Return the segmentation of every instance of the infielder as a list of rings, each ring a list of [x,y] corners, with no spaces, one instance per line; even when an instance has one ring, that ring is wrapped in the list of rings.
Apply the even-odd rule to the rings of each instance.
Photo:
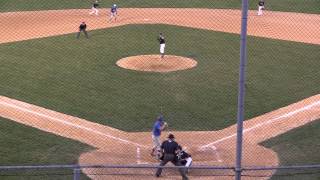
[[[161,58],[164,58],[165,46],[165,39],[162,33],[160,33],[159,36],[158,40],[160,44],[160,52]]]
[[[264,0],[259,0],[258,5],[258,13],[257,11],[258,16],[262,15],[264,8],[265,10],[264,3],[265,3]]]
[[[79,27],[79,30],[77,34],[77,39],[79,39],[81,31],[83,31],[87,39],[88,38],[89,38],[86,30],[87,26],[85,22],[82,22]]]
[[[153,148],[151,154],[151,156],[156,156],[157,159],[159,159],[161,155],[160,152],[161,141],[160,140],[161,132],[166,129],[167,125],[168,126],[166,122],[165,123],[162,115],[159,115],[156,120],[153,126],[152,132]]]
[[[116,4],[113,4],[112,8],[111,6],[110,15],[109,22],[111,22],[114,17],[115,22],[117,18],[117,14],[118,8]]]
[[[98,7],[99,5],[98,0],[96,0],[92,5],[91,12],[88,14],[92,15],[93,14],[98,15],[99,12]]]

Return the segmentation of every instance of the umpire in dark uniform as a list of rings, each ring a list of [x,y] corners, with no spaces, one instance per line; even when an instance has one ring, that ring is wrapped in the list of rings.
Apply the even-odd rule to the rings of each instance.
[[[85,22],[82,22],[79,27],[79,32],[77,34],[77,39],[79,39],[81,31],[83,31],[87,39],[88,38],[89,38],[86,30],[87,26]]]
[[[178,148],[178,143],[174,141],[174,136],[173,134],[169,134],[168,139],[161,144],[161,150],[163,154],[163,158],[160,163],[160,166],[165,166],[168,162],[170,162],[174,164],[176,166],[182,166],[181,162],[180,161],[176,161],[176,152]],[[181,175],[183,180],[188,180],[188,178],[186,175],[186,169],[184,168],[179,168],[179,171]],[[161,167],[157,168],[156,177],[158,177],[161,175],[162,169]]]

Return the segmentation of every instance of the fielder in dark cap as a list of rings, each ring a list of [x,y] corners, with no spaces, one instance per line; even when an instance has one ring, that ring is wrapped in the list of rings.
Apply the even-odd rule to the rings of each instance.
[[[165,50],[165,39],[163,33],[160,33],[158,39],[158,40],[160,44],[160,50],[161,58],[163,59],[164,58]]]
[[[81,31],[82,32],[85,34],[86,38],[89,38],[88,34],[86,30],[87,26],[85,22],[82,22],[79,27],[79,30],[77,34],[77,39],[79,39]]]
[[[176,166],[182,166],[181,162],[180,161],[176,161],[176,153],[178,149],[179,146],[177,142],[175,142],[175,138],[173,134],[169,134],[168,139],[161,144],[161,150],[163,154],[162,161],[161,159],[160,166],[165,166],[168,162],[174,163],[173,164]],[[188,178],[186,175],[186,169],[184,168],[179,168],[179,171],[181,175],[183,180],[188,180]],[[159,168],[158,168],[156,173],[156,177],[158,177],[161,175],[162,169],[161,167]]]

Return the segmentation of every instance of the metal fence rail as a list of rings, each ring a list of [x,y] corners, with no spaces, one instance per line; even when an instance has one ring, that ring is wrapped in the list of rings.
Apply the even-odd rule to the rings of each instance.
[[[136,169],[155,170],[161,166],[155,165],[80,165],[76,164],[70,165],[60,165],[37,165],[15,166],[0,166],[0,176],[7,176],[1,173],[7,173],[11,171],[28,170],[33,170],[37,171],[46,170],[72,170],[71,174],[74,180],[79,180],[81,176],[83,169],[91,168],[92,169]],[[242,168],[241,171],[243,172],[242,177],[265,177],[270,178],[277,171],[281,171],[286,170],[286,172],[277,176],[288,176],[310,174],[320,174],[320,164],[314,164],[312,165],[306,165],[284,166],[250,166]],[[236,173],[236,168],[231,166],[193,166],[189,168],[193,172],[196,170],[217,170],[221,171],[220,173],[214,172],[206,175],[205,173],[200,175],[192,174],[190,175],[197,176],[213,177],[220,176],[226,176],[235,177]],[[176,169],[182,167],[174,166],[166,166],[162,169]],[[115,174],[93,174],[96,175],[104,175],[111,176]],[[223,174],[222,171],[227,171],[230,173]],[[59,174],[62,175],[71,175],[69,174]],[[15,174],[16,177],[20,175]],[[313,170],[312,172],[307,170]],[[50,173],[46,174],[50,176]],[[305,171],[305,173],[301,172]]]

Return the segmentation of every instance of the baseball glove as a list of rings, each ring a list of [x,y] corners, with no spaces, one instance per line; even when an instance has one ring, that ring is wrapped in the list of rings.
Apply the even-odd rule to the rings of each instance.
[[[163,123],[163,128],[161,129],[166,130],[168,129],[168,123],[166,122]]]

